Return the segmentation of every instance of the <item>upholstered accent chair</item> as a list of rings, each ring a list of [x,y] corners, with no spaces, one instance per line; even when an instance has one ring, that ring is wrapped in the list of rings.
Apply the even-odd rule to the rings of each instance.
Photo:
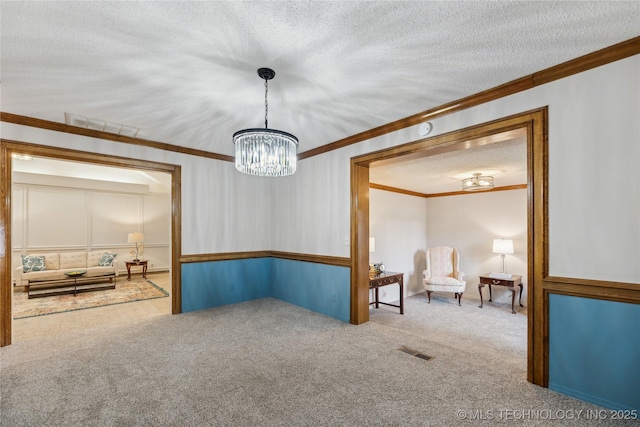
[[[424,272],[423,284],[428,296],[428,301],[430,304],[431,292],[453,292],[455,297],[461,306],[461,299],[466,287],[466,281],[463,280],[465,273],[459,271],[459,253],[457,249],[445,246],[439,246],[427,249],[426,256],[427,269]]]

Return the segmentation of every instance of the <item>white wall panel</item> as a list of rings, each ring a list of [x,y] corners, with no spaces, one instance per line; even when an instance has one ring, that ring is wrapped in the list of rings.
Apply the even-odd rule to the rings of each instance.
[[[12,247],[15,249],[20,249],[24,244],[24,220],[25,188],[22,184],[14,184],[12,188],[12,197],[11,202],[13,227],[12,228]]]
[[[27,207],[26,216],[27,244],[30,248],[60,246],[62,241],[67,246],[86,246],[88,242],[87,230],[87,209],[84,191],[69,189],[47,188],[41,187],[29,187],[27,194]]]
[[[90,211],[91,231],[91,245],[108,246],[118,245],[127,242],[128,233],[142,231],[141,214],[141,197],[136,195],[119,194],[94,192],[90,194],[89,201],[91,212]]]
[[[168,245],[171,241],[171,203],[168,195],[160,196],[146,196],[142,197],[143,210],[142,214],[143,228],[145,240],[145,245],[154,244],[161,244]]]

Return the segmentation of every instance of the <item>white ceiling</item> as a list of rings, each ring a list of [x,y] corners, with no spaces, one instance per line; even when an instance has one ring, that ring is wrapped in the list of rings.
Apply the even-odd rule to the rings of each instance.
[[[120,183],[135,184],[146,186],[151,193],[171,193],[171,174],[152,171],[146,171],[97,165],[80,162],[68,161],[37,157],[33,157],[29,160],[14,158],[12,163],[14,172],[25,174],[32,174],[48,176],[59,176],[84,180],[103,181],[111,183]],[[56,181],[52,180],[50,185],[56,185]]]
[[[264,126],[264,82],[255,74],[258,67],[273,67],[277,76],[269,83],[269,127],[290,132],[300,139],[300,153],[441,105],[640,35],[640,2],[610,1],[581,2],[481,1],[332,1],[78,2],[1,1],[1,111],[63,123],[65,112],[139,128],[141,138],[233,156],[232,134],[239,129]]]

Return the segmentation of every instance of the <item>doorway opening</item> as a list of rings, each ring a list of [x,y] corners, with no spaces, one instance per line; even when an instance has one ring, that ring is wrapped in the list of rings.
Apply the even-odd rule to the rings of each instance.
[[[535,384],[548,386],[548,344],[545,340],[545,327],[544,296],[541,289],[542,278],[547,274],[547,210],[546,206],[547,176],[547,109],[543,108],[460,130],[352,158],[351,165],[351,323],[360,324],[369,321],[369,167],[374,164],[383,164],[396,161],[400,158],[407,159],[423,157],[469,149],[484,144],[490,144],[492,135],[523,129],[527,137],[527,272],[528,293],[527,298],[527,380]]]
[[[14,155],[26,156],[75,162],[82,164],[113,167],[150,173],[158,172],[169,175],[170,179],[169,211],[170,217],[169,267],[170,273],[165,275],[165,280],[171,283],[170,298],[170,313],[176,314],[181,312],[180,256],[181,252],[180,222],[181,214],[180,202],[181,186],[181,166],[155,162],[112,156],[84,152],[12,141],[1,140],[2,180],[0,191],[5,197],[7,203],[3,204],[0,214],[0,228],[7,230],[2,237],[7,256],[3,256],[0,265],[0,270],[2,281],[0,288],[0,329],[1,335],[0,346],[9,345],[12,341],[13,327],[13,316],[12,297],[13,291],[12,270],[12,227],[11,220],[13,169]],[[121,276],[117,280],[127,280]]]

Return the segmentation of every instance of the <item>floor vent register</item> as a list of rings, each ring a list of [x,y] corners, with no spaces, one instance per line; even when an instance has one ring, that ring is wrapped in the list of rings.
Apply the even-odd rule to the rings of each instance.
[[[433,359],[433,357],[413,349],[409,348],[405,346],[401,346],[398,350],[399,350],[410,355],[414,356],[427,361]]]

